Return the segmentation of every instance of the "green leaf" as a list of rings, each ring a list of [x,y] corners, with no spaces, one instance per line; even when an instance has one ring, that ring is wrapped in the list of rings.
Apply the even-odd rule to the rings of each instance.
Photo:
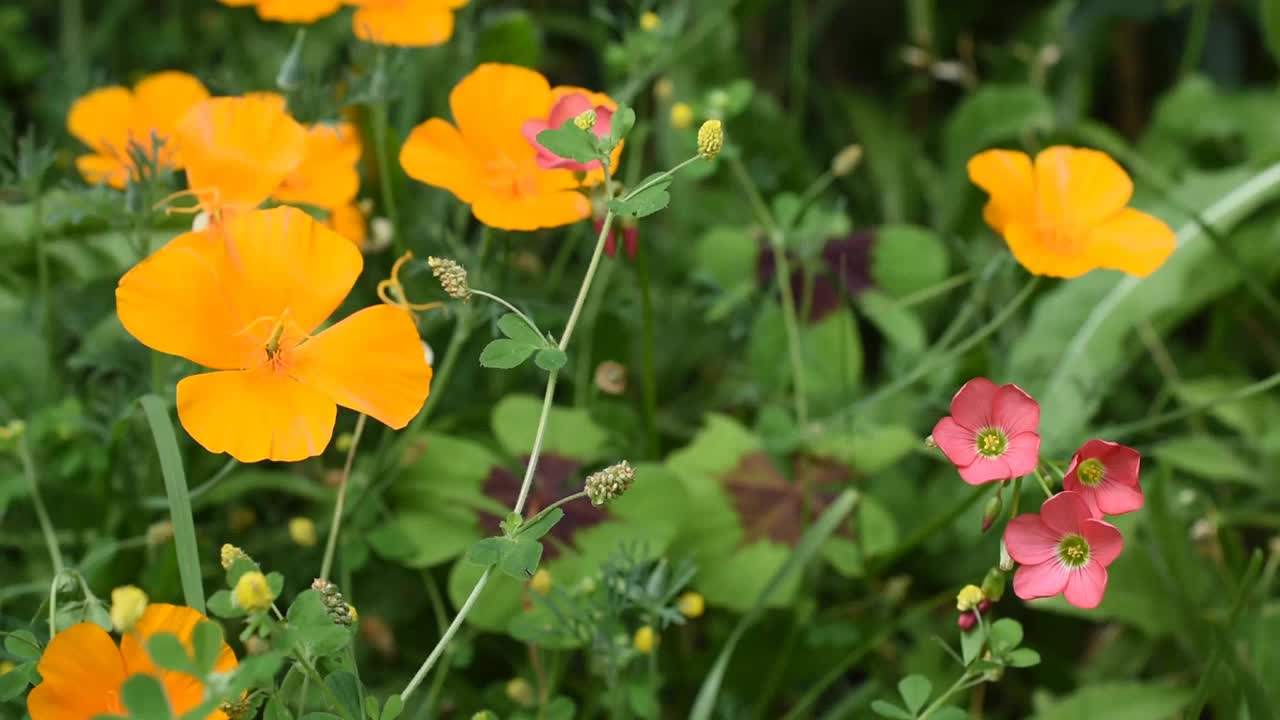
[[[553,406],[548,417],[543,449],[547,453],[553,453],[581,462],[596,460],[604,454],[609,436],[592,418],[586,408],[569,408]],[[531,395],[510,394],[502,398],[494,408],[491,421],[494,433],[505,451],[513,456],[527,455],[532,449],[535,428],[541,411],[542,399]]]
[[[150,394],[141,398],[140,403],[151,429],[159,458],[174,534],[174,541],[185,604],[203,615],[206,611],[199,552],[187,483],[181,455],[168,411],[164,402],[158,395]]]
[[[581,163],[586,163],[599,159],[601,154],[597,147],[596,136],[590,131],[579,128],[574,122],[575,118],[569,118],[558,128],[545,130],[536,135],[536,140],[544,148],[555,155]]]
[[[1023,638],[1023,628],[1019,622],[1012,619],[1005,618],[996,621],[990,626],[989,643],[992,654],[997,657],[1001,657],[1019,646]]]
[[[541,543],[536,540],[521,536],[509,544],[512,545],[499,561],[499,570],[511,577],[522,581],[531,578],[536,570],[543,551]]]
[[[930,720],[969,720],[970,716],[968,712],[960,708],[953,706],[946,706],[939,709],[930,716]]]
[[[283,665],[285,660],[284,652],[275,650],[259,655],[251,655],[239,661],[231,685],[231,690],[233,694],[260,688],[274,688],[274,676]]]
[[[466,558],[472,564],[483,566],[495,565],[503,559],[509,550],[510,541],[504,538],[496,537],[487,537],[473,544],[467,551]]]
[[[302,716],[301,720],[342,720],[339,716],[329,712],[311,712]]]
[[[372,695],[370,695],[365,697],[364,706],[364,716],[369,720],[379,720],[379,709],[377,699]]]
[[[508,338],[537,348],[546,347],[549,342],[518,315],[514,313],[508,313],[499,318],[497,325],[500,331]]]
[[[863,552],[869,557],[873,557],[891,552],[896,548],[898,541],[898,531],[896,519],[878,500],[870,496],[864,496],[857,511],[857,526]]]
[[[130,720],[170,720],[172,713],[163,686],[157,678],[143,674],[136,674],[126,680],[121,689],[121,699],[128,712]]]
[[[969,631],[961,632],[961,652],[963,663],[967,667],[978,657],[986,643],[986,624],[979,624]]]
[[[222,650],[224,641],[222,628],[218,624],[211,621],[201,621],[195,627],[192,638],[192,642],[194,653],[194,662],[199,672],[195,673],[197,677],[202,677],[212,672]]]
[[[509,339],[495,339],[485,346],[480,356],[480,364],[484,367],[494,369],[511,369],[520,365],[531,356],[536,348],[522,342]]]
[[[386,700],[378,720],[397,720],[403,711],[404,705],[400,695],[392,693]]]
[[[235,618],[242,617],[246,614],[242,609],[235,605],[230,591],[226,589],[222,589],[215,592],[208,600],[208,610],[214,615],[224,618]]]
[[[41,647],[33,634],[26,630],[16,630],[7,635],[4,642],[4,649],[9,653],[20,659],[27,660],[38,660],[42,653]]]
[[[554,508],[553,510],[538,517],[533,521],[523,526],[518,533],[519,538],[523,539],[538,540],[547,534],[562,518],[565,512],[560,508]]]
[[[870,289],[858,294],[857,305],[861,311],[890,343],[909,353],[919,353],[924,349],[927,339],[924,325],[914,311],[897,303],[884,294],[876,290]]]
[[[374,552],[386,559],[407,567],[418,568],[432,567],[464,553],[479,537],[475,509],[462,504],[446,502],[442,499],[423,511],[415,510],[401,512],[392,517],[390,521],[371,530],[366,537]]]
[[[343,670],[331,673],[324,680],[325,685],[337,699],[339,704],[338,708],[348,720],[362,720],[363,716],[360,697],[361,691],[360,683],[353,673]]]
[[[903,700],[906,708],[914,715],[918,713],[928,700],[932,692],[932,685],[928,678],[914,673],[902,679],[898,684],[899,693]]]
[[[1191,697],[1191,689],[1163,685],[1130,683],[1110,683],[1084,687],[1066,696],[1040,706],[1031,720],[1165,720],[1179,715]]]
[[[185,673],[198,677],[204,676],[188,654],[186,648],[176,635],[165,632],[154,634],[147,642],[147,651],[153,662],[158,666],[164,669]]]
[[[557,348],[546,348],[538,351],[535,356],[535,363],[542,369],[547,371],[558,370],[564,367],[567,363],[567,354]]]
[[[876,232],[876,239],[871,251],[871,274],[878,288],[891,298],[900,298],[936,285],[946,279],[949,265],[946,248],[941,239],[931,230],[916,225],[882,225]]]
[[[638,192],[634,192],[623,198],[610,200],[608,206],[611,211],[618,215],[639,218],[645,217],[663,209],[669,204],[670,200],[668,189],[672,182],[670,177],[659,180],[653,181],[647,187],[642,183]]]
[[[1006,657],[1009,666],[1016,668],[1022,668],[1031,667],[1039,664],[1041,660],[1040,654],[1035,650],[1028,648],[1017,648],[1009,653]]]
[[[228,587],[233,590],[243,575],[250,572],[261,572],[260,566],[254,561],[247,557],[235,559],[227,570],[226,575]]]
[[[611,122],[610,134],[608,142],[610,151],[624,139],[633,127],[636,120],[635,110],[624,104],[620,104],[613,114]]]
[[[288,621],[295,634],[295,641],[308,647],[312,653],[318,656],[332,655],[345,648],[351,639],[351,633],[348,628],[334,624],[325,607],[322,595],[315,590],[306,590],[297,596],[287,612]]]
[[[272,694],[265,706],[263,714],[263,720],[293,720],[292,714],[285,703],[281,699],[280,694]]]
[[[1274,59],[1280,60],[1280,0],[1260,0],[1261,30],[1267,47]]]
[[[882,717],[894,720],[913,720],[915,715],[894,704],[881,700],[874,700],[870,706],[873,712]]]
[[[1247,455],[1237,448],[1233,448],[1227,439],[1200,435],[1172,437],[1160,443],[1153,451],[1155,457],[1177,469],[1211,481],[1228,481],[1257,486],[1262,484],[1264,478],[1260,475],[1256,465],[1247,461]]]
[[[27,689],[38,676],[35,662],[30,662],[17,665],[8,672],[0,675],[0,702],[6,702],[16,698],[27,690]]]

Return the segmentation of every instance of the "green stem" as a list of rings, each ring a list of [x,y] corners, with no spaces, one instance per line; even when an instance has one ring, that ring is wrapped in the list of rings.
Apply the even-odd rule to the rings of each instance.
[[[535,523],[553,510],[572,501],[587,497],[587,494],[584,490],[579,492],[562,498],[548,505],[524,523],[527,526]]]
[[[641,299],[642,336],[641,341],[642,353],[641,357],[642,377],[641,395],[644,415],[647,453],[652,457],[659,457],[659,443],[657,431],[657,398],[656,367],[654,347],[655,339],[655,321],[650,289],[648,243],[640,243],[636,261],[637,278]]]
[[[394,253],[396,257],[403,255],[405,249],[396,207],[390,162],[388,116],[388,102],[382,95],[386,90],[381,79],[378,83],[379,99],[371,107],[371,124],[378,168],[379,182],[382,204],[382,209],[395,231],[393,237]],[[385,50],[380,47],[375,74],[378,78],[382,78],[385,71]]]
[[[326,580],[329,578],[336,549],[336,544],[340,529],[345,503],[346,493],[356,453],[366,424],[367,416],[362,413],[358,417],[340,481],[319,577]]]
[[[406,701],[413,691],[417,688],[448,645],[475,603],[490,578],[493,567],[488,567],[483,572],[452,622],[445,631],[435,647],[400,695],[402,701]]]
[[[970,681],[974,679],[970,672],[966,671],[958,679],[954,684],[935,699],[921,714],[917,716],[917,720],[925,720],[944,705],[944,704],[951,696],[965,688]]]
[[[447,630],[449,623],[446,613],[445,603],[441,593],[434,580],[429,573],[424,572],[424,579],[428,596],[439,631],[443,634]],[[443,688],[444,682],[448,675],[449,666],[446,662],[435,676],[423,705],[421,712],[429,712],[435,705]]]
[[[946,279],[936,284],[911,293],[897,300],[894,304],[900,308],[907,308],[925,302],[973,280],[973,273],[966,271]]]
[[[1054,493],[1045,477],[1038,467],[1034,472],[1035,478],[1045,494],[1047,498],[1053,498]]]
[[[542,336],[543,334],[534,321],[513,305],[501,297],[479,289],[471,288],[470,290],[472,294],[481,296],[497,302],[502,305],[515,314],[522,320],[538,335]]]
[[[1280,373],[1276,373],[1262,380],[1235,391],[1218,396],[1202,403],[1158,415],[1131,423],[1111,426],[1099,431],[1099,436],[1110,438],[1120,438],[1131,436],[1135,433],[1199,414],[1219,405],[1242,400],[1265,392],[1276,386],[1280,386]]]
[[[1017,516],[1020,508],[1022,492],[1022,476],[1014,479],[1012,487],[1012,494],[1010,506],[1009,518],[1011,519]]]
[[[39,490],[37,476],[25,433],[17,441],[17,453],[30,489],[32,500],[53,568],[56,582],[59,575],[63,572],[65,565],[56,536],[56,534]]]
[[[1200,65],[1214,2],[1214,0],[1193,0],[1192,5],[1190,23],[1179,68],[1179,77],[1184,78],[1197,71]]]

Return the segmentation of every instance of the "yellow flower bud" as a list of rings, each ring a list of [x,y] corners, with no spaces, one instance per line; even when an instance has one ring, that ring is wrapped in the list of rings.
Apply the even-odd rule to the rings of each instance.
[[[846,147],[839,152],[833,159],[831,165],[831,173],[836,177],[843,177],[849,174],[858,167],[861,161],[863,153],[863,149],[861,145],[854,144]]]
[[[220,554],[221,567],[225,570],[229,569],[238,559],[248,559],[249,557],[242,549],[237,546],[229,544],[225,544],[221,547]]]
[[[647,32],[652,32],[658,29],[661,25],[661,19],[655,12],[645,12],[640,17],[639,22],[641,29]]]
[[[545,569],[540,568],[529,581],[529,588],[533,591],[541,595],[546,595],[550,590],[552,586],[552,575]]]
[[[591,130],[595,125],[597,120],[597,116],[594,109],[588,109],[575,117],[574,122],[575,126],[582,130]]]
[[[317,531],[314,523],[311,519],[304,517],[295,517],[290,520],[288,524],[288,533],[293,542],[304,547],[311,547],[317,544]]]
[[[970,584],[963,587],[957,596],[957,610],[964,612],[970,611],[976,608],[985,598],[982,589],[975,585]]]
[[[505,687],[505,691],[508,697],[514,702],[523,706],[532,706],[536,701],[536,696],[535,691],[531,684],[525,679],[520,677],[516,677],[507,682]]]
[[[670,112],[670,123],[674,129],[681,130],[691,127],[694,118],[693,109],[686,103],[678,102],[672,105]]]
[[[352,625],[356,624],[359,620],[359,615],[355,606],[348,604],[348,608],[351,622]]]
[[[131,584],[113,589],[111,595],[111,606],[109,614],[113,626],[117,632],[124,633],[132,631],[143,614],[148,604],[148,597],[142,590]]]
[[[659,637],[655,630],[650,626],[646,625],[638,629],[633,636],[633,647],[638,653],[647,654],[652,653],[659,641]]]
[[[701,616],[705,611],[705,600],[698,592],[686,592],[680,596],[677,602],[677,607],[680,613],[685,616],[691,618],[696,618]]]
[[[265,576],[259,571],[250,571],[245,573],[239,578],[233,591],[233,598],[236,605],[247,612],[263,612],[270,608],[274,599],[274,595]]]
[[[721,120],[707,120],[700,128],[697,135],[697,145],[699,154],[705,159],[709,160],[713,159],[720,153],[723,143],[723,126]]]

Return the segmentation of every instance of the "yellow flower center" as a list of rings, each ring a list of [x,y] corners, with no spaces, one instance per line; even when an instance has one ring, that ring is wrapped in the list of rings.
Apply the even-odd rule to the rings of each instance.
[[[1077,468],[1077,476],[1082,485],[1089,487],[1094,487],[1101,483],[1105,476],[1105,467],[1100,461],[1095,458],[1090,458],[1081,463]]]
[[[1088,541],[1079,534],[1072,534],[1065,536],[1058,544],[1058,555],[1061,562],[1071,568],[1080,568],[1088,563],[1090,555],[1090,547]]]
[[[1077,255],[1084,251],[1084,241],[1086,234],[1082,228],[1072,225],[1063,225],[1056,222],[1041,220],[1037,229],[1037,235],[1046,250],[1057,255]]]
[[[308,338],[307,334],[291,317],[291,310],[287,307],[279,316],[261,316],[248,324],[235,335],[247,335],[251,346],[255,348],[256,364],[267,364],[279,371],[287,366],[288,352]],[[263,356],[256,356],[258,347],[262,348]]]
[[[1003,432],[996,428],[988,428],[980,431],[977,435],[977,452],[985,457],[992,458],[1000,456],[1006,450],[1008,443],[1007,438]]]

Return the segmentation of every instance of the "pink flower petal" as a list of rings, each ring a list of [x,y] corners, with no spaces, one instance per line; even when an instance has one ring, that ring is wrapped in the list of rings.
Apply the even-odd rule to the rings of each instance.
[[[551,128],[559,128],[567,121],[572,119],[588,110],[593,109],[590,99],[585,95],[578,93],[573,93],[562,97],[553,105],[549,113],[548,122]]]
[[[1141,509],[1145,503],[1141,487],[1132,487],[1114,482],[1108,479],[1096,488],[1090,495],[1086,495],[1086,501],[1092,499],[1090,503],[1091,507],[1096,507],[1096,515],[1119,515]]]
[[[951,462],[958,467],[966,467],[972,464],[978,456],[975,436],[974,432],[959,425],[952,417],[948,416],[941,419],[935,426],[932,432],[933,440]]]
[[[986,378],[978,377],[970,380],[961,387],[951,401],[951,414],[960,426],[973,430],[978,430],[993,425],[992,405],[998,388],[993,382]]]
[[[1045,525],[1038,514],[1027,513],[1012,518],[1005,529],[1004,540],[1008,552],[1011,558],[1020,564],[1038,564],[1053,560],[1057,555],[1057,547],[1061,537]]]
[[[1040,436],[1034,432],[1024,432],[1008,436],[1008,443],[1002,456],[1006,461],[1009,467],[1010,477],[1020,477],[1032,473],[1035,469],[1039,462]]]
[[[1081,534],[1089,544],[1090,552],[1090,565],[1096,564],[1104,567],[1108,566],[1113,562],[1123,549],[1123,538],[1119,530],[1114,526],[1104,521],[1095,519],[1089,519],[1081,522]]]
[[[521,133],[529,143],[539,150],[545,152],[545,151],[537,141],[537,135],[546,130],[550,129],[550,126],[546,120],[536,118],[527,120],[521,125]]]
[[[614,111],[604,106],[595,106],[597,120],[592,130],[599,137],[607,137],[611,132],[611,123]]]
[[[1010,436],[1029,432],[1033,433],[1037,430],[1040,417],[1040,407],[1032,397],[1015,384],[1007,384],[1000,387],[994,396],[992,414],[995,424],[1006,432]]]
[[[1082,609],[1091,609],[1097,607],[1101,602],[1105,593],[1109,573],[1101,563],[1091,562],[1085,566],[1071,572],[1067,581],[1064,595],[1068,603]]]
[[[1127,486],[1136,487],[1139,483],[1141,454],[1134,449],[1120,444],[1101,440],[1090,440],[1081,451],[1092,446],[1097,447],[1099,459],[1104,463],[1107,479]]]
[[[1041,507],[1040,516],[1043,522],[1052,530],[1060,536],[1081,532],[1081,522],[1094,518],[1085,500],[1079,493],[1068,491],[1063,491],[1046,500]]]
[[[964,481],[972,485],[979,485],[991,482],[1009,479],[1016,476],[1011,469],[1007,457],[1003,455],[998,457],[988,458],[977,454],[975,459],[969,466],[957,468],[959,474]]]
[[[1067,587],[1070,572],[1055,559],[1044,563],[1020,565],[1015,573],[1013,586],[1015,594],[1021,599],[1028,600],[1053,596],[1062,592]]]

